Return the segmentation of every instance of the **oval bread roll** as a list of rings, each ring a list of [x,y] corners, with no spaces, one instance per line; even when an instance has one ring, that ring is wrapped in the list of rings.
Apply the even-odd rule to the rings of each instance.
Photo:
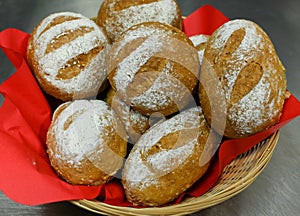
[[[124,32],[131,27],[138,24],[145,22],[159,22],[171,25],[180,29],[181,29],[182,23],[181,12],[176,0],[104,0],[99,10],[97,18],[97,22],[99,26],[105,29],[111,40],[114,41]]]
[[[210,38],[205,49],[200,78],[200,88],[199,93],[200,101],[204,114],[211,126],[221,134],[231,138],[236,138],[245,137],[256,133],[271,127],[279,121],[286,96],[286,84],[285,69],[282,64],[269,37],[259,26],[251,21],[245,20],[233,20],[226,23],[214,32]]]
[[[69,183],[77,185],[98,185],[108,182],[121,167],[127,150],[127,143],[124,139],[124,129],[118,122],[114,113],[105,102],[98,100],[77,100],[73,102],[67,102],[58,107],[55,112],[47,136],[47,150],[51,165],[59,175]]]
[[[157,124],[152,127],[144,134],[134,146],[125,163],[122,175],[122,181],[127,199],[135,205],[152,206],[160,206],[173,200],[181,194],[200,178],[206,172],[212,156],[217,148],[218,144],[215,134],[211,131],[203,115],[200,107],[194,107],[183,112],[163,122]]]
[[[50,95],[63,101],[69,101],[75,99],[81,99],[96,96],[107,77],[106,64],[107,55],[109,47],[108,40],[106,36],[96,23],[80,14],[69,12],[61,12],[50,15],[42,20],[34,29],[28,43],[27,57],[29,65],[43,90]]]
[[[186,105],[194,101],[192,94],[198,83],[199,69],[200,66],[197,51],[190,40],[183,32],[176,28],[168,25],[155,22],[144,23],[134,26],[125,32],[113,45],[108,60],[108,78],[112,87],[117,93],[120,98],[134,109],[145,115],[149,116],[157,111],[165,116],[173,114],[178,111],[184,109]]]

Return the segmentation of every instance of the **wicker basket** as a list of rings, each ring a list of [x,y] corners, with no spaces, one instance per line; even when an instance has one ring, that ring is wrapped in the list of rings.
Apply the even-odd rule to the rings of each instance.
[[[96,200],[86,200],[72,201],[70,202],[80,207],[99,214],[110,215],[138,216],[143,215],[186,215],[218,204],[230,198],[239,193],[249,186],[266,166],[270,160],[279,138],[279,132],[276,132],[269,138],[258,144],[247,152],[238,157],[225,167],[221,176],[216,185],[206,193],[199,197],[187,198],[179,204],[163,207],[137,208],[112,206]]]

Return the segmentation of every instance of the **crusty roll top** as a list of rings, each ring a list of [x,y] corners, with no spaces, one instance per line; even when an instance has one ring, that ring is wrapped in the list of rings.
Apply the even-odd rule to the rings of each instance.
[[[98,14],[97,23],[106,30],[108,34],[113,41],[118,38],[121,34],[131,27],[138,24],[145,22],[159,22],[171,25],[181,29],[181,13],[176,1],[174,0],[105,0],[101,6]]]
[[[31,38],[29,42],[28,53],[28,61],[43,89],[48,93],[65,101],[79,98],[92,96],[96,94],[106,77],[106,59],[108,44],[107,38],[99,27],[91,20],[79,14],[68,12],[62,12],[53,14],[45,18],[34,30]]]
[[[199,67],[199,61],[197,51],[188,37],[178,29],[171,26],[155,22],[150,22],[134,26],[125,32],[113,45],[108,60],[108,77],[112,86],[123,100],[145,115],[150,115],[154,112],[160,112],[165,115],[169,115],[181,109],[186,105],[189,98],[198,81]]]
[[[208,167],[209,162],[217,147],[214,135],[210,130],[202,113],[201,108],[196,107],[185,111],[163,122],[157,124],[152,127],[144,134],[143,134],[130,153],[124,167],[123,172],[122,179],[126,194],[128,199],[135,204],[155,206],[161,205],[171,201],[177,197],[194,183],[198,179],[204,174]]]
[[[64,103],[55,111],[52,122],[47,135],[47,142],[48,152],[51,164],[55,169],[64,179],[73,184],[88,184],[95,185],[107,182],[121,167],[127,150],[124,130],[118,121],[114,113],[105,102],[98,100],[76,100],[76,101]]]
[[[212,87],[210,98],[202,98],[203,104],[214,98],[214,94],[218,94],[219,100],[224,100],[226,105],[222,107],[227,116],[227,124],[225,134],[231,137],[240,137],[249,135],[255,133],[275,124],[279,119],[285,98],[286,88],[285,70],[277,55],[273,45],[266,33],[256,24],[250,21],[244,20],[234,20],[226,23],[214,32],[209,40],[205,51],[201,74],[201,83],[204,85],[215,78],[219,81],[213,85],[205,87],[208,89]],[[211,121],[212,116],[208,113],[207,118]],[[203,109],[206,111],[205,104]],[[220,102],[218,105],[222,106]]]

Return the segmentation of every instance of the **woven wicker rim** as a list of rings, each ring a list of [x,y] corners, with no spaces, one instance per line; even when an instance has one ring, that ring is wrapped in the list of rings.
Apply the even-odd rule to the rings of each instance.
[[[271,158],[279,138],[279,130],[272,135],[272,136],[256,145],[252,149],[238,157],[225,167],[221,176],[215,186],[202,196],[198,197],[187,198],[179,204],[163,207],[138,208],[114,206],[106,204],[97,200],[83,200],[71,201],[71,203],[89,211],[99,214],[110,215],[138,216],[143,215],[184,215],[193,213],[218,204],[232,197],[241,192],[251,184],[267,165]]]

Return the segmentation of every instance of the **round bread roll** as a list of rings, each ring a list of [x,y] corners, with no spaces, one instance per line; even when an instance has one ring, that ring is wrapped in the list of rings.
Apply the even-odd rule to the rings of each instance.
[[[63,101],[69,101],[75,99],[81,99],[91,97],[97,95],[101,86],[106,79],[107,75],[106,66],[107,53],[110,46],[107,38],[103,32],[96,23],[80,14],[69,12],[61,12],[50,15],[41,21],[34,29],[28,43],[27,57],[29,65],[43,90],[50,95]]]
[[[276,53],[275,49],[271,41],[265,32],[256,24],[251,21],[238,19],[226,23],[214,32],[207,44],[204,54],[200,78],[200,89],[199,93],[201,105],[205,116],[212,127],[220,133],[230,138],[237,138],[246,137],[271,127],[279,121],[286,96],[286,84],[285,69]]]
[[[138,24],[145,22],[159,22],[171,25],[181,29],[182,25],[182,21],[180,9],[176,1],[177,0],[104,0],[99,10],[97,18],[97,22],[99,26],[106,30],[111,40],[113,41],[117,38],[124,32],[131,27]]]
[[[132,144],[135,144],[143,133],[150,127],[149,117],[143,115],[137,111],[134,110],[124,102],[117,96],[115,91],[111,88],[110,88],[106,96],[105,100],[111,107],[118,116],[124,125],[128,136],[128,142]]]
[[[60,176],[69,183],[76,185],[98,185],[108,182],[113,177],[123,164],[123,159],[126,155],[127,147],[127,143],[124,139],[124,128],[116,122],[116,117],[114,113],[104,101],[96,100],[77,100],[72,102],[67,102],[58,107],[54,114],[47,136],[47,150],[51,165]]]
[[[198,53],[200,65],[201,67],[202,62],[205,49],[207,41],[208,41],[209,37],[208,35],[200,34],[201,35],[196,35],[192,36],[189,38],[192,42],[198,51]]]
[[[195,101],[191,93],[195,89],[198,82],[199,68],[199,61],[197,51],[190,40],[183,32],[176,28],[168,25],[155,22],[150,23],[144,23],[134,26],[125,32],[113,45],[108,60],[108,78],[111,85],[121,99],[136,110],[145,115],[150,116],[152,113],[159,112],[165,116],[167,116],[181,110],[188,104]]]
[[[220,142],[205,120],[200,107],[195,107],[180,113],[161,123],[158,123],[152,127],[144,134],[134,146],[125,163],[122,175],[122,181],[127,199],[135,205],[152,206],[159,206],[167,203],[173,200],[182,194],[187,189],[193,185],[207,170],[211,160]]]

